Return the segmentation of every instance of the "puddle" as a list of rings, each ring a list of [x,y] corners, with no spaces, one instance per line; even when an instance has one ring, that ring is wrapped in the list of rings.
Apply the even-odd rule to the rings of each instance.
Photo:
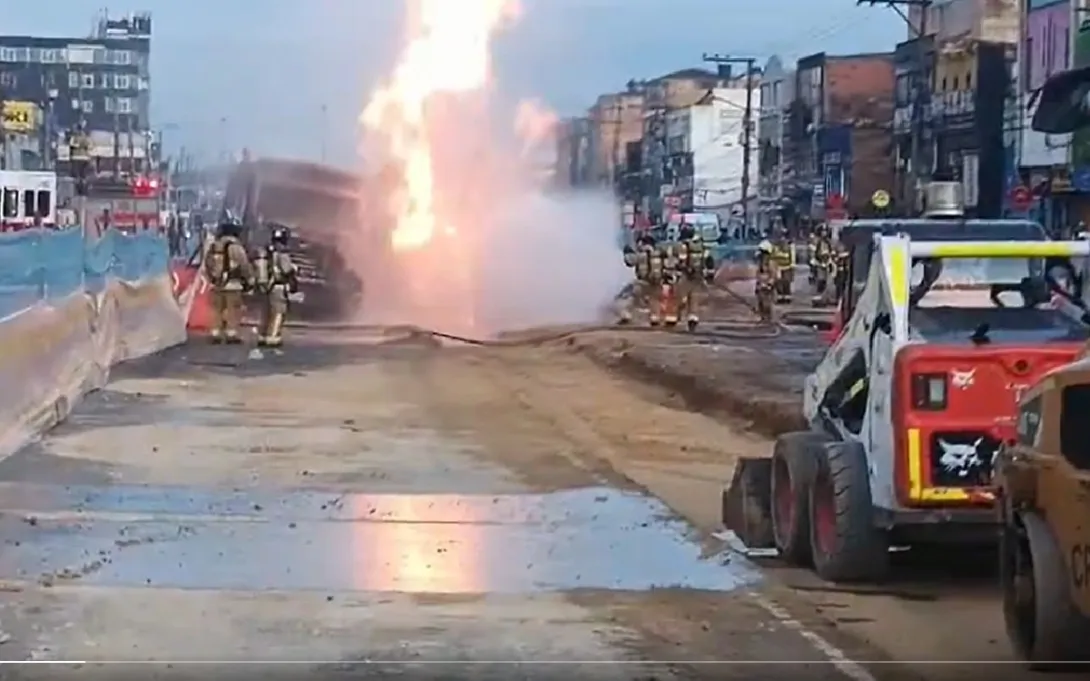
[[[686,524],[669,519],[669,511],[655,499],[606,488],[592,488],[545,495],[341,495],[311,492],[288,493],[152,487],[101,488],[0,485],[2,507],[23,512],[28,516],[5,515],[0,523],[6,545],[0,559],[0,579],[70,580],[102,586],[147,586],[202,589],[387,591],[413,593],[518,593],[573,589],[644,590],[669,587],[721,591],[743,587],[760,579],[756,567],[733,553],[710,556],[688,538]]]

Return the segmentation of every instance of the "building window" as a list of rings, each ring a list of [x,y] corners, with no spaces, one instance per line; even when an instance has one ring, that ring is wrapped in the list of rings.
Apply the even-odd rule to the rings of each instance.
[[[0,74],[0,85],[9,88],[13,88],[17,87],[18,81],[17,74],[12,72],[4,72]]]
[[[78,89],[81,81],[80,73],[71,70],[68,74],[68,87],[71,89]]]
[[[94,74],[82,74],[81,79],[81,88],[88,89],[94,89],[96,80]]]
[[[957,91],[959,90],[959,78],[958,76],[954,76],[952,80],[952,90],[956,92]]]
[[[111,97],[106,97],[104,100],[104,110],[108,113],[116,113],[116,102],[115,98]]]
[[[5,47],[0,49],[0,61],[5,62],[13,63],[18,61],[16,48]]]
[[[80,104],[80,100],[75,98],[71,100],[72,109],[74,110],[78,110],[81,108]]]
[[[95,50],[94,46],[73,46],[66,49],[66,61],[70,64],[94,64],[94,60]]]
[[[132,52],[121,50],[111,51],[109,59],[110,63],[118,65],[131,65],[132,61]]]
[[[132,113],[134,108],[132,99],[130,98],[121,97],[116,100],[116,109],[117,113],[126,114]]]
[[[970,73],[965,75],[965,89],[971,91],[973,87],[972,82],[972,74]]]
[[[43,49],[41,52],[41,59],[42,63],[57,63],[61,61],[61,57],[60,50],[54,49]]]
[[[132,89],[132,78],[127,74],[116,74],[114,77],[114,81],[113,85],[116,90],[128,90]]]
[[[98,87],[102,89],[110,89],[112,84],[111,74],[107,73],[102,73],[98,75]]]
[[[93,101],[89,100],[83,100],[81,106],[82,112],[86,114],[91,114],[94,110],[94,105]]]
[[[40,63],[42,60],[42,52],[44,51],[39,48],[27,48],[27,56],[26,61],[33,63]]]

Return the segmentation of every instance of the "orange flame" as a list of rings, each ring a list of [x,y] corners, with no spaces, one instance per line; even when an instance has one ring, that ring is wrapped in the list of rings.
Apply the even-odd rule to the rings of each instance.
[[[438,232],[455,233],[458,226],[445,223],[437,208],[436,192],[435,153],[430,137],[428,108],[444,95],[476,92],[485,89],[490,77],[491,39],[504,23],[515,18],[519,8],[512,0],[411,0],[409,7],[409,31],[400,59],[387,84],[374,93],[361,116],[361,124],[385,142],[401,180],[401,191],[389,196],[396,224],[391,235],[391,245],[395,251],[416,251],[429,244]]]

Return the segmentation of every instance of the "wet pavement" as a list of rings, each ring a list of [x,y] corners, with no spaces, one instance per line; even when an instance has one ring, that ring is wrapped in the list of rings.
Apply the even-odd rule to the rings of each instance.
[[[185,348],[124,367],[107,389],[86,398],[66,424],[0,464],[0,658],[48,660],[287,660],[354,665],[363,660],[389,660],[403,674],[405,661],[553,660],[624,661],[628,665],[594,668],[599,679],[705,678],[679,660],[824,660],[827,656],[753,598],[765,581],[756,568],[712,539],[702,538],[659,502],[601,463],[615,448],[586,421],[572,421],[561,398],[537,392],[496,351],[338,344],[298,345],[257,359],[231,349]],[[601,413],[650,427],[625,391],[594,400]],[[551,367],[557,385],[612,386],[579,368]],[[509,678],[510,669],[489,666],[433,678]],[[652,427],[677,430],[675,450],[693,436],[681,417]],[[707,678],[749,678],[743,667],[714,669]],[[818,665],[807,678],[835,678],[837,669]],[[555,674],[545,667],[521,678]]]
[[[64,488],[0,486],[0,499],[8,510],[0,524],[5,540],[0,566],[0,579],[75,580],[97,586],[155,586],[189,589],[316,590],[452,594],[485,593],[494,594],[576,589],[650,590],[657,587],[728,591],[758,581],[757,571],[740,558],[721,554],[709,555],[686,536],[686,525],[669,518],[668,510],[652,498],[605,488],[587,488],[544,495],[492,496],[325,494],[313,492],[213,491],[160,487]]]

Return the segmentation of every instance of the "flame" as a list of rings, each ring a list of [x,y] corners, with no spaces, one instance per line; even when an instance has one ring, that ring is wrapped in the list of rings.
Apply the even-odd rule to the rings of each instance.
[[[507,22],[516,19],[519,9],[513,0],[410,0],[407,39],[399,60],[388,82],[374,93],[360,117],[362,125],[384,141],[400,180],[400,189],[388,196],[395,223],[391,236],[391,247],[398,252],[419,250],[430,244],[438,233],[456,234],[458,226],[440,216],[437,206],[436,156],[429,119],[429,108],[441,103],[443,96],[483,91],[489,82],[492,38]]]

